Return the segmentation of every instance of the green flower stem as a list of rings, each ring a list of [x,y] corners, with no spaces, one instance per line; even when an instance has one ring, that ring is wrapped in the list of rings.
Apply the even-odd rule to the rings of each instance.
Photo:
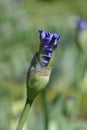
[[[84,59],[84,52],[79,50],[77,62],[76,75],[76,84],[77,90],[77,94],[75,98],[75,102],[74,106],[75,108],[73,110],[73,119],[75,119],[77,115],[80,103],[82,94],[82,88],[80,87],[84,87],[82,85],[82,80],[81,82],[82,79],[84,67],[85,60]]]
[[[30,109],[30,105],[27,101],[25,105],[22,113],[18,123],[17,128],[16,130],[22,130],[23,127],[26,119],[28,115],[28,113]]]
[[[76,83],[77,87],[79,87],[81,79],[82,79],[83,72],[85,60],[84,59],[84,52],[79,50],[78,56],[77,59],[77,66],[76,70],[77,68],[76,73]]]
[[[41,92],[43,106],[44,110],[45,123],[45,130],[48,130],[49,117],[49,115],[47,105],[45,93],[45,90],[42,94]]]

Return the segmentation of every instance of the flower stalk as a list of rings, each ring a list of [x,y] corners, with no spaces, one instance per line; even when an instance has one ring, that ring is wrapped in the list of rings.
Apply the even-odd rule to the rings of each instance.
[[[74,106],[75,106],[73,110],[73,118],[75,119],[77,115],[81,99],[82,93],[82,80],[84,68],[85,60],[84,53],[87,46],[87,21],[85,20],[80,20],[77,22],[76,33],[76,42],[78,49],[77,65],[76,70],[76,79],[77,93]]]
[[[26,102],[23,110],[21,116],[19,120],[19,122],[17,126],[17,129],[15,130],[22,130],[23,126],[28,115],[28,113],[30,109],[31,105],[27,102]]]
[[[48,130],[49,124],[49,114],[48,107],[46,99],[45,90],[44,93],[43,91],[41,95],[42,97],[42,103],[44,111],[44,116],[45,126],[45,130]]]

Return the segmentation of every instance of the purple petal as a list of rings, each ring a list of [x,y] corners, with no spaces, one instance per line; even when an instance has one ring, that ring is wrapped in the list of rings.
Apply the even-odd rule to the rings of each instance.
[[[60,40],[60,35],[55,33],[54,36],[55,38],[54,45],[57,45]]]
[[[45,30],[44,32],[41,28],[39,31],[40,35],[40,38],[43,39],[44,39],[46,35]]]
[[[42,54],[43,57],[50,57],[51,58],[52,57],[52,53],[48,53],[48,55],[46,54]]]

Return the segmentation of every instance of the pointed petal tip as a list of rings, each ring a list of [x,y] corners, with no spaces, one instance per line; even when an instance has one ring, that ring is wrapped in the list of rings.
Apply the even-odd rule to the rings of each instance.
[[[54,33],[54,37],[58,40],[60,39],[60,35],[56,33]]]
[[[41,33],[43,30],[44,29],[40,29],[37,31]]]

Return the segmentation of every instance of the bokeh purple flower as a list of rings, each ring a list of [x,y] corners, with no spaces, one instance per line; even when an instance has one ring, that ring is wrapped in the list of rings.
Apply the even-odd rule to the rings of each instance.
[[[76,42],[78,47],[81,51],[86,50],[87,46],[87,20],[86,20],[81,19],[77,21],[76,30],[76,36],[75,34]]]
[[[77,28],[81,30],[83,30],[87,29],[87,20],[78,20],[77,23]]]
[[[52,56],[55,51],[55,49],[56,49],[58,44],[60,40],[60,35],[55,33],[45,32],[45,31],[41,29],[39,30],[40,36],[40,40],[39,55],[39,60],[40,64],[42,67],[47,66],[49,62],[52,57]]]

